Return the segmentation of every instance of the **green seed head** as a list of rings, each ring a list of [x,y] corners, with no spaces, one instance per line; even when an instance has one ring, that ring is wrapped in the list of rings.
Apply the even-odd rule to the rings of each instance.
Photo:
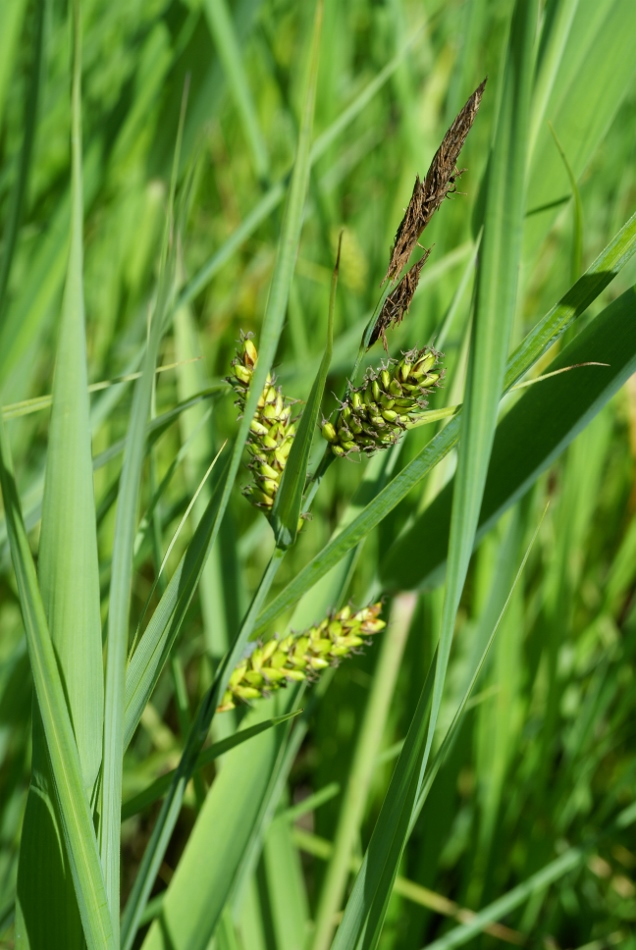
[[[247,447],[254,460],[250,466],[255,480],[253,484],[247,487],[245,493],[252,503],[269,513],[273,506],[295,433],[295,424],[291,418],[291,406],[277,386],[273,374],[268,374],[258,402],[254,417],[251,421]],[[232,373],[227,379],[236,393],[239,410],[244,411],[249,388],[258,357],[257,348],[251,339],[245,336],[233,362]]]
[[[379,617],[382,603],[375,603],[355,612],[348,606],[326,618],[300,635],[292,634],[279,641],[275,637],[254,649],[250,656],[240,661],[230,677],[228,687],[218,708],[219,712],[234,708],[239,704],[263,697],[291,682],[303,682],[308,677],[313,678],[330,665],[349,655],[367,642],[367,638],[384,628],[384,623]]]
[[[422,350],[414,349],[404,354],[400,361],[391,360],[377,370],[369,370],[361,386],[350,392],[333,423],[323,423],[323,436],[330,444],[332,452],[340,457],[361,451],[368,455],[395,444],[403,431],[418,420],[426,409],[428,391],[439,382],[442,372],[433,369],[441,356],[434,350],[425,346]]]

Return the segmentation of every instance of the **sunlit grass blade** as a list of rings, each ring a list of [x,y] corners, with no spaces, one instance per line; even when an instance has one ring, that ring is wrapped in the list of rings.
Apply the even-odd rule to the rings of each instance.
[[[257,114],[231,18],[225,0],[205,0],[204,11],[214,37],[219,57],[223,65],[229,87],[231,91],[250,151],[256,174],[261,181],[266,181],[269,175],[269,159],[266,145],[261,131]]]
[[[267,193],[234,232],[224,245],[188,282],[178,295],[177,306],[191,301],[203,289],[243,243],[284,199],[286,192],[286,181],[281,181],[271,187]],[[422,29],[414,31],[408,41],[335,121],[315,140],[310,153],[310,166],[316,163],[353,122],[385,85],[400,65],[406,52],[421,39]]]
[[[63,681],[78,750],[86,796],[91,802],[101,762],[101,742],[103,726],[103,679],[99,581],[87,376],[83,283],[83,230],[80,73],[81,67],[79,7],[76,3],[73,9],[71,240],[57,354],[48,446],[38,567],[43,606]],[[68,859],[58,845],[61,834],[55,807],[55,787],[50,771],[45,731],[37,708],[33,720],[33,778],[27,802],[18,875],[18,929],[28,934],[32,949],[73,940],[71,933],[81,940],[81,923],[72,879],[65,871]],[[41,910],[41,891],[49,892],[54,904],[66,912],[47,919]]]
[[[85,937],[91,950],[116,947],[93,826],[93,820],[85,789],[76,741],[50,636],[32,557],[22,519],[13,474],[4,423],[0,419],[0,476],[11,549],[28,647],[32,674],[49,757],[66,849]]]
[[[264,841],[262,861],[262,893],[264,904],[271,912],[271,928],[276,944],[277,950],[295,950],[304,946],[308,930],[310,911],[300,855],[293,840],[293,833],[284,815],[278,813],[270,824]]]
[[[530,388],[498,425],[480,517],[477,538],[481,537],[511,504],[518,499],[600,410],[633,373],[636,359],[636,341],[633,314],[636,291],[632,288],[607,307],[567,346],[547,370],[551,371],[582,362],[592,355],[608,366],[584,366],[553,376]],[[445,562],[445,555],[439,551],[422,551],[420,540],[423,532],[448,532],[453,484],[448,484],[426,510],[389,550],[381,565],[383,582],[389,587],[412,588],[439,582],[439,572]],[[417,550],[417,564],[412,560]]]
[[[412,832],[432,784],[455,738],[472,692],[477,681],[513,591],[526,563],[530,550],[538,532],[538,527],[520,566],[511,589],[477,663],[440,748],[431,761],[427,772],[415,765],[422,756],[415,739],[419,730],[421,742],[425,736],[426,715],[415,715],[380,815],[358,875],[352,896],[345,912],[355,921],[357,917],[360,934],[359,941],[363,947],[373,941],[373,933],[380,929],[374,921],[373,911],[365,910],[364,901],[355,902],[355,888],[362,880],[370,890],[377,880],[387,879],[385,886],[392,890],[397,872],[390,859],[401,850],[405,838]],[[431,698],[433,677],[429,674],[420,701],[420,708],[426,697]],[[407,829],[402,826],[409,808],[410,814]],[[400,789],[409,791],[404,798],[398,794]]]
[[[416,602],[412,594],[395,601],[389,628],[385,634],[378,659],[378,673],[374,677],[359,735],[351,770],[344,795],[331,856],[320,894],[311,946],[313,950],[328,950],[335,927],[335,922],[345,891],[355,846],[368,798],[381,742],[394,693],[394,689]]]
[[[418,819],[435,778],[449,753],[460,729],[466,712],[469,707],[469,701],[483,669],[499,628],[527,563],[529,556],[547,512],[547,505],[528,545],[487,640],[470,674],[470,678],[461,698],[458,703],[451,722],[437,751],[431,759],[431,763],[424,781],[420,787],[411,820],[411,831]],[[513,543],[515,542],[513,529]]]
[[[601,5],[589,0],[579,0],[574,11],[571,4],[560,4],[555,16],[545,18],[545,29],[551,29],[548,46],[544,53],[539,74],[539,98],[533,118],[532,132],[534,147],[528,172],[528,211],[545,207],[543,212],[531,215],[527,221],[523,242],[528,257],[532,262],[558,210],[554,202],[570,193],[568,177],[546,121],[550,120],[578,180],[601,144],[613,119],[633,84],[636,66],[629,53],[631,36],[636,29],[636,7],[627,0],[617,0]]]
[[[8,404],[3,407],[3,416],[5,420],[12,419],[38,412],[50,407],[52,403],[52,395],[44,395],[21,401],[16,403]],[[137,380],[142,375],[139,373],[132,373],[110,380],[105,380],[89,385],[87,391],[92,394],[121,384],[122,383]],[[175,369],[181,364],[179,362],[155,368],[157,374]],[[219,382],[216,386],[220,392],[225,391],[228,387],[223,383]]]
[[[163,669],[183,623],[188,608],[200,579],[202,570],[208,556],[218,521],[221,498],[221,487],[217,484],[186,551],[168,584],[129,661],[126,673],[126,695],[124,729],[124,748],[128,746],[146,705]],[[229,465],[229,458],[222,469],[219,481],[222,486]]]
[[[230,509],[223,520],[215,544],[203,566],[199,588],[205,643],[209,654],[215,661],[227,652],[230,636],[238,625],[244,582],[239,567],[236,531]],[[177,390],[181,400],[205,388],[209,381],[204,361],[190,362],[202,353],[202,345],[194,315],[189,307],[183,306],[176,311],[174,321],[176,352],[184,362],[177,374]],[[205,408],[200,406],[179,421],[183,441],[188,441],[190,448],[185,464],[185,476],[189,492],[193,491],[216,448],[214,418],[211,425],[201,425]],[[200,493],[194,508],[195,523],[200,522],[212,492],[210,484]],[[235,726],[231,716],[216,722],[215,738],[219,739],[230,733]]]

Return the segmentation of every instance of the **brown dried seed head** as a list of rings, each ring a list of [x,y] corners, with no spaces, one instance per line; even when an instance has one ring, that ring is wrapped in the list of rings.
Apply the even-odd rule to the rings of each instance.
[[[406,264],[420,236],[435,212],[453,189],[455,181],[464,170],[458,170],[456,164],[466,138],[471,128],[479,108],[487,79],[485,79],[469,98],[451,125],[433,159],[423,183],[417,176],[409,205],[397,230],[387,273],[383,281],[396,279]]]
[[[430,249],[427,249],[421,259],[410,268],[396,287],[387,297],[385,301],[369,341],[368,349],[382,336],[384,348],[388,353],[388,347],[386,337],[386,330],[399,324],[407,313],[418,285],[421,271],[430,254]]]

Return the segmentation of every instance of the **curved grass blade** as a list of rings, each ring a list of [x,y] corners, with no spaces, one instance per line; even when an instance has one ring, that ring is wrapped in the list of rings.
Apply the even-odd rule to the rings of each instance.
[[[294,543],[297,535],[309,460],[309,456],[333,351],[333,332],[335,300],[339,268],[342,237],[341,231],[339,239],[336,261],[333,274],[329,306],[326,348],[316,377],[300,420],[274,504],[272,514],[272,522],[277,546],[285,548]]]
[[[460,416],[457,416],[366,506],[356,519],[326,545],[273,600],[259,618],[254,632],[261,633],[283,611],[290,607],[352,548],[388,515],[406,496],[448,453],[458,441]],[[636,213],[629,220],[581,278],[539,322],[516,349],[509,360],[504,385],[505,391],[509,390],[592,303],[636,253]]]
[[[50,761],[60,819],[86,941],[91,950],[116,947],[89,804],[85,791],[78,751],[56,659],[51,641],[34,565],[20,509],[4,424],[0,417],[0,477],[11,550],[29,653],[31,668]]]
[[[53,408],[50,421],[38,570],[42,600],[64,687],[80,762],[86,796],[91,800],[101,763],[103,720],[103,675],[99,577],[87,377],[83,277],[83,230],[80,75],[81,67],[79,4],[73,5],[71,235],[53,390]],[[36,706],[33,719],[33,773],[23,825],[18,873],[17,906],[18,931],[28,933],[31,950],[82,940],[82,923],[72,877],[68,873],[68,857],[59,843],[63,837],[55,803],[55,788],[41,715]],[[46,892],[60,912],[54,915],[42,914],[42,892]]]
[[[592,355],[607,366],[583,366],[572,372],[560,373],[545,379],[540,386],[532,386],[500,423],[497,430],[479,521],[477,536],[478,541],[508,507],[516,501],[588,423],[630,376],[636,364],[636,331],[635,324],[636,290],[632,288],[607,307],[563,351],[548,369],[548,373],[578,363],[583,363]],[[391,547],[381,565],[381,576],[387,587],[412,588],[437,583],[445,562],[445,552],[423,550],[419,539],[424,536],[421,531],[448,531],[452,491],[450,482],[417,520]],[[417,550],[417,564],[410,560]]]

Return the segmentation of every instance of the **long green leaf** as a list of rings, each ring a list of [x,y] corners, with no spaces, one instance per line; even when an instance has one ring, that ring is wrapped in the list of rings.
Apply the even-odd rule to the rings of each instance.
[[[24,120],[24,137],[17,167],[16,181],[11,192],[8,214],[8,219],[3,238],[3,249],[0,258],[0,326],[4,318],[5,296],[26,194],[28,180],[36,131],[42,69],[45,0],[39,0],[35,5],[33,29],[33,48],[25,99]],[[17,2],[6,7],[0,15],[0,20],[4,19],[3,26],[6,30],[6,38],[10,40],[12,32],[20,23],[26,4],[22,2]],[[1,74],[8,63],[3,59],[3,63],[0,67],[0,117],[2,113],[4,80]],[[9,53],[5,46],[1,53]]]
[[[571,192],[568,177],[546,120],[550,121],[578,180],[601,144],[621,104],[632,88],[636,70],[636,62],[631,54],[631,38],[636,30],[636,6],[629,0],[613,0],[600,4],[593,0],[579,0],[575,10],[556,11],[561,15],[545,21],[555,25],[556,50],[553,62],[549,63],[544,54],[538,78],[541,85],[546,78],[549,93],[537,106],[533,119],[533,134],[535,142],[528,175],[528,210],[546,208],[543,212],[531,215],[526,222],[524,245],[527,256],[532,262],[558,210],[553,203]]]
[[[255,171],[259,179],[265,182],[269,173],[269,159],[265,142],[259,125],[257,113],[250,90],[231,16],[224,0],[205,0],[204,9],[207,20],[214,37],[219,57],[223,65],[229,87],[235,102],[236,106],[252,156]]]
[[[267,799],[267,792],[287,734],[286,726],[282,725],[267,731],[257,738],[235,750],[228,759],[209,792],[174,876],[164,897],[160,915],[153,923],[142,945],[145,950],[206,950],[232,889],[242,856]],[[248,715],[245,725],[252,725],[267,715],[261,707]],[[243,779],[247,770],[254,780],[247,782]],[[214,853],[214,862],[208,859]]]
[[[45,734],[66,848],[86,940],[91,950],[116,947],[89,804],[85,791],[80,760],[57,663],[46,621],[45,612],[18,500],[4,424],[0,419],[0,476],[12,556],[39,710]]]
[[[81,121],[81,64],[79,6],[73,6],[71,239],[53,390],[53,408],[50,422],[38,570],[43,603],[49,629],[63,679],[81,765],[86,795],[91,801],[100,766],[103,723],[103,677],[99,579],[87,377],[83,282],[83,231]],[[18,930],[28,934],[31,950],[56,944],[82,944],[82,928],[73,879],[66,871],[68,858],[60,847],[61,829],[56,815],[54,787],[41,717],[36,707],[33,720],[33,775],[25,815],[18,875]],[[42,892],[48,893],[59,912],[49,919],[41,911]]]
[[[220,250],[192,277],[181,291],[177,301],[178,306],[190,301],[203,289],[243,243],[285,198],[287,181],[283,180],[272,186],[254,209],[247,216]],[[311,167],[322,157],[385,85],[401,64],[405,55],[422,36],[422,29],[415,31],[404,45],[380,72],[330,126],[316,140],[311,149],[309,161]],[[259,356],[262,360],[262,344],[259,343]]]

